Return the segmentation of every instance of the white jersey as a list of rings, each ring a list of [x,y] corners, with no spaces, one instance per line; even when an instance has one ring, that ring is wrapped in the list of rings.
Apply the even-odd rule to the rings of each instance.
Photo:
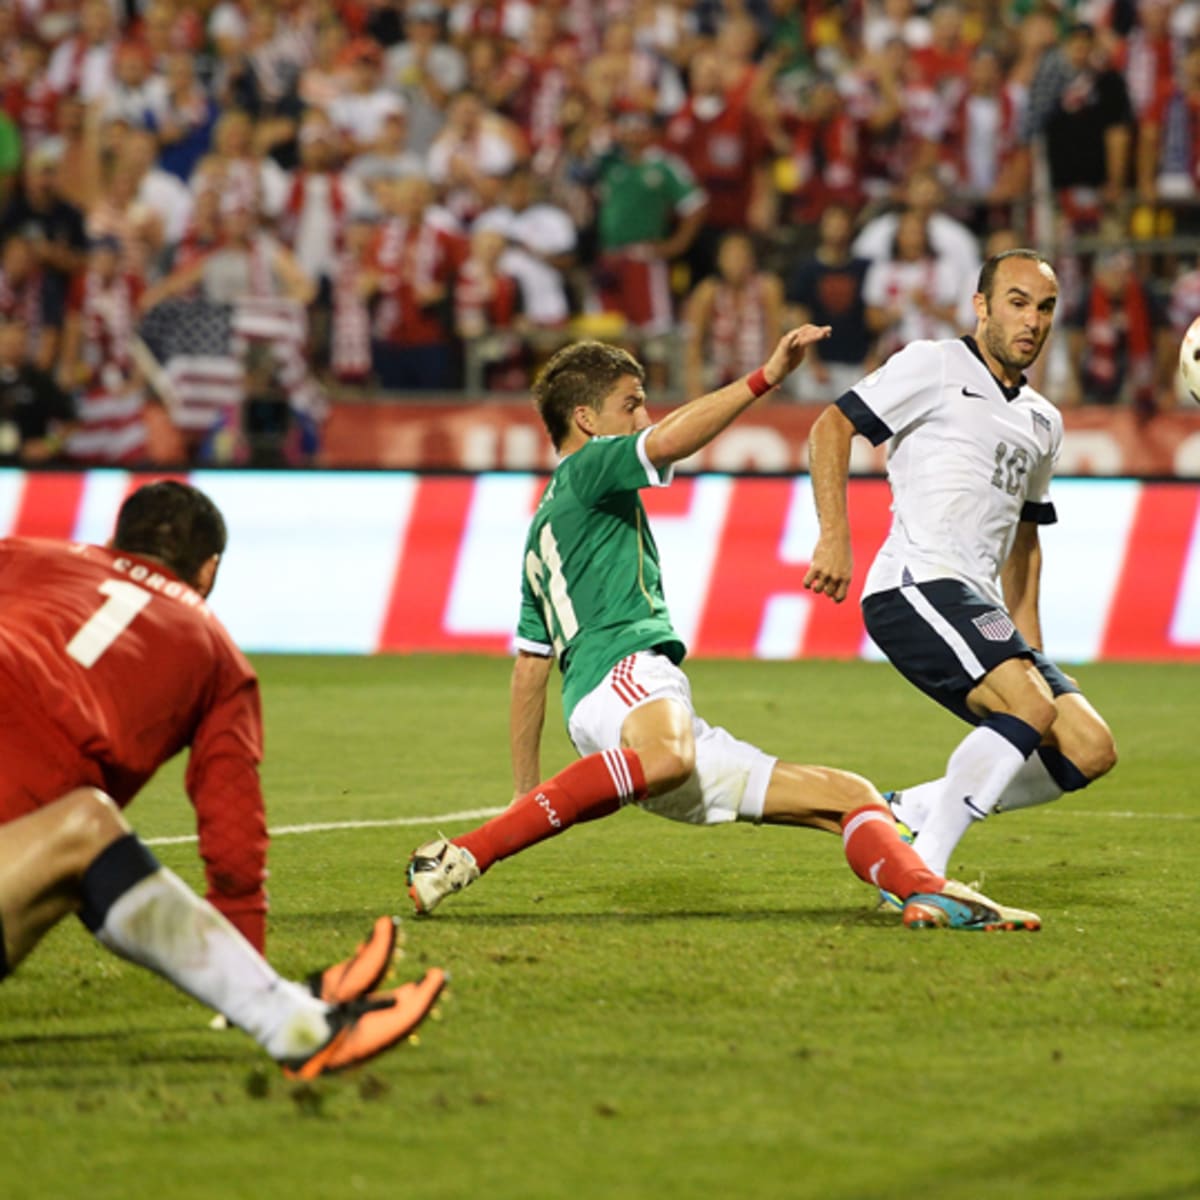
[[[988,369],[971,337],[939,341],[917,341],[904,348],[837,401],[840,409],[875,446],[887,442],[887,471],[893,499],[891,528],[866,577],[864,596],[915,582],[953,578],[1003,607],[999,576],[1021,521],[1049,524],[1057,520],[1047,491],[1061,448],[1064,427],[1058,410],[1023,381],[1015,388],[1006,387]]]

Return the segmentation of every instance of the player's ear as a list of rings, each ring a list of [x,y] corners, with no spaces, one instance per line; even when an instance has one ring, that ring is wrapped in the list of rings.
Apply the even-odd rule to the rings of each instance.
[[[196,574],[194,585],[196,591],[203,597],[207,597],[212,592],[221,556],[214,554],[200,566]]]
[[[973,294],[973,305],[976,316],[978,320],[984,320],[988,315],[988,305],[986,297],[980,291]]]
[[[573,419],[577,428],[588,437],[594,436],[596,432],[596,412],[590,405],[577,405],[573,411]]]

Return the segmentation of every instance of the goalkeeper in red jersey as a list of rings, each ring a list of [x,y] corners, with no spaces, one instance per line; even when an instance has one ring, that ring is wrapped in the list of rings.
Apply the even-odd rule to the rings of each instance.
[[[402,1039],[428,1014],[445,978],[433,969],[420,982],[372,996],[393,958],[395,923],[382,917],[352,959],[313,977],[308,987],[281,979],[263,959],[267,835],[258,770],[263,738],[256,674],[206,604],[226,542],[225,520],[209,498],[189,485],[165,480],[141,488],[125,500],[109,547],[27,539],[0,539],[0,979],[10,972],[58,920],[74,911],[108,949],[159,973],[242,1028],[288,1069],[305,1078],[361,1062]],[[187,745],[191,749],[185,785],[196,812],[209,889],[205,902],[160,864],[119,813],[160,765]]]
[[[701,719],[693,709],[688,680],[680,668],[685,652],[663,600],[658,553],[639,495],[640,489],[670,485],[674,464],[699,450],[799,365],[808,346],[828,335],[828,328],[807,325],[785,334],[763,367],[744,378],[676,409],[655,425],[646,412],[642,367],[624,350],[592,341],[569,346],[551,358],[535,385],[540,413],[561,458],[534,516],[526,543],[522,602],[511,696],[511,750],[517,798],[505,812],[459,838],[435,840],[413,851],[406,878],[417,912],[430,912],[447,895],[470,884],[497,861],[581,822],[608,815],[629,802],[670,819],[703,826],[741,820],[813,827],[842,835],[848,861],[857,876],[902,898],[907,926],[973,929],[1037,929],[1037,915],[1002,906],[928,869],[903,841],[879,793],[861,776],[832,768],[783,762]],[[540,747],[548,681],[556,660],[563,672],[563,706],[571,739],[582,758],[549,780],[540,779]]]

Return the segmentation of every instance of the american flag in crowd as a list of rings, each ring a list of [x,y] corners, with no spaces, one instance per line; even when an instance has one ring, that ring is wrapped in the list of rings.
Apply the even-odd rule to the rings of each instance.
[[[243,392],[243,370],[232,346],[232,307],[197,297],[169,299],[155,306],[144,317],[139,330],[142,340],[164,369],[175,399],[169,406],[173,423],[180,429],[191,432],[204,432],[228,423],[239,408]]]
[[[307,315],[304,305],[288,299],[248,297],[231,306],[196,297],[171,299],[158,304],[146,314],[138,331],[144,343],[164,369],[172,395],[168,401],[172,422],[183,431],[200,434],[238,428],[240,407],[245,397],[244,354],[249,342],[270,342],[277,366],[277,378],[287,394],[305,451],[314,451],[318,424],[326,415],[326,398],[306,361]]]

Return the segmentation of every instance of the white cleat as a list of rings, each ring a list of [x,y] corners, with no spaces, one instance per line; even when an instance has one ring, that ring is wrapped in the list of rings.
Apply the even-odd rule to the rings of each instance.
[[[999,904],[957,880],[947,880],[942,892],[935,894],[918,894],[907,898],[903,910],[903,922],[910,929],[941,928],[982,931],[1038,931],[1041,927],[1041,919],[1037,914]]]
[[[409,893],[418,914],[430,914],[444,898],[468,886],[481,875],[473,854],[442,837],[413,850],[405,872]]]

